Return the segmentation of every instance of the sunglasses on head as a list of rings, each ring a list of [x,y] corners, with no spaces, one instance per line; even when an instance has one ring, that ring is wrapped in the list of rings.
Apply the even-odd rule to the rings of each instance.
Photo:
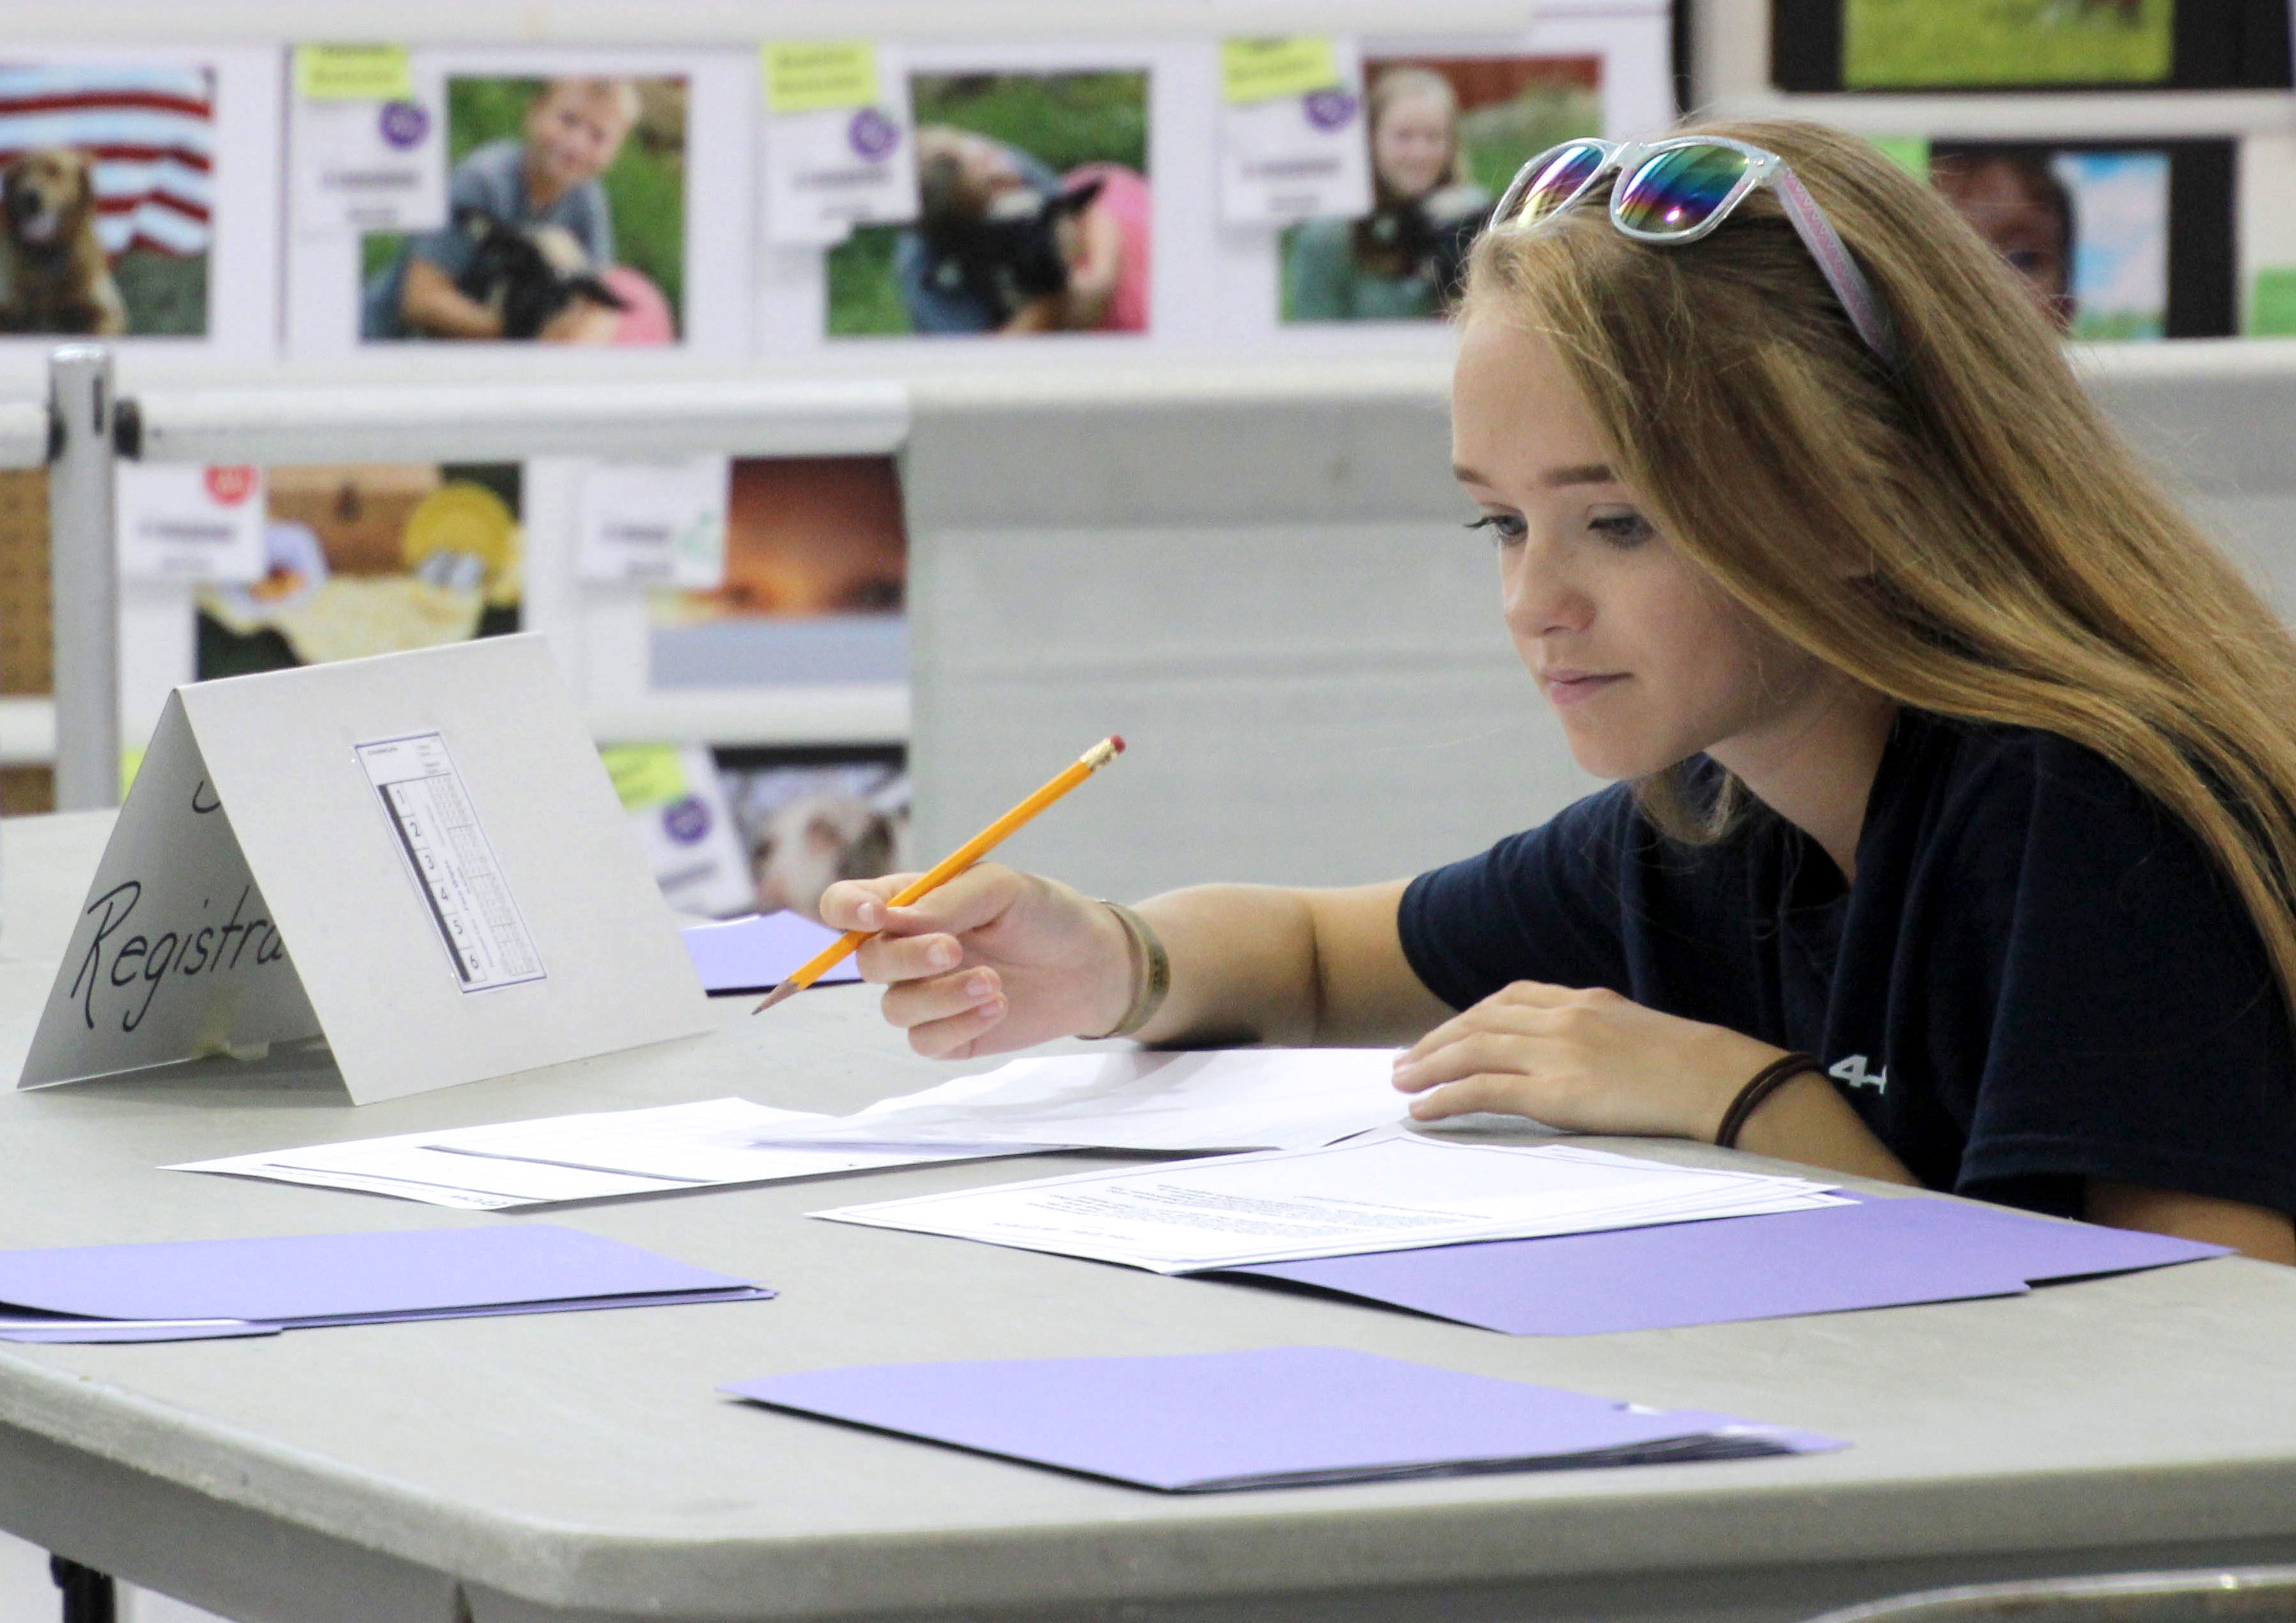
[[[1490,218],[1494,228],[1536,229],[1586,196],[1605,176],[1616,176],[1608,203],[1612,225],[1631,240],[1661,245],[1693,242],[1714,232],[1749,193],[1766,185],[1776,194],[1784,212],[1868,348],[1887,364],[1895,357],[1888,324],[1872,289],[1813,199],[1780,157],[1761,148],[1720,136],[1682,136],[1649,143],[1620,143],[1588,137],[1565,142],[1533,158],[1518,172]]]

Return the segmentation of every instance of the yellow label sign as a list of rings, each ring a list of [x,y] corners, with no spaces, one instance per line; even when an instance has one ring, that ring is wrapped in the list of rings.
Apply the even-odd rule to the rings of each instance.
[[[764,45],[762,53],[766,108],[772,114],[785,114],[875,105],[880,89],[875,46],[868,41],[806,41]]]
[[[618,746],[601,749],[600,753],[614,788],[627,811],[638,812],[668,805],[685,798],[689,784],[679,750],[675,746]]]
[[[408,49],[402,45],[299,45],[294,52],[296,93],[305,100],[406,101],[414,94]]]
[[[1221,75],[1224,97],[1229,103],[1245,103],[1306,94],[1341,84],[1333,42],[1328,37],[1296,37],[1275,38],[1226,39],[1221,43]]]

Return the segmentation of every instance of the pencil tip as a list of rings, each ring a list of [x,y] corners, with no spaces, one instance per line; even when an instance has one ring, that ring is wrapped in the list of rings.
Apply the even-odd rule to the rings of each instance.
[[[800,988],[793,979],[784,980],[778,985],[753,1008],[752,1014],[760,1013],[783,1001]]]

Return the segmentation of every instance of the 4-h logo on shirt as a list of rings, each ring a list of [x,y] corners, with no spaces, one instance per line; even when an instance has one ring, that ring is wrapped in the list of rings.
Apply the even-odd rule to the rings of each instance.
[[[1886,1069],[1868,1071],[1866,1055],[1852,1054],[1831,1066],[1827,1074],[1854,1088],[1871,1086],[1878,1093],[1885,1093],[1887,1083]]]

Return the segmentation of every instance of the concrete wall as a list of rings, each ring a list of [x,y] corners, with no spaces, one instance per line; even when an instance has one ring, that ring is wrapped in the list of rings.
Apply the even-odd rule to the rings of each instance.
[[[1121,375],[1086,387],[918,388],[906,471],[910,512],[919,850],[947,849],[1105,732],[1123,732],[1133,748],[1121,766],[1009,843],[1004,857],[1099,893],[1129,897],[1211,878],[1299,884],[1356,883],[1411,873],[1538,822],[1589,788],[1502,632],[1489,544],[1458,527],[1472,512],[1451,481],[1442,369],[1318,367],[1180,378]],[[2284,612],[2296,609],[2296,342],[2230,340],[2087,352],[2079,363],[2118,421],[2193,503]]]

